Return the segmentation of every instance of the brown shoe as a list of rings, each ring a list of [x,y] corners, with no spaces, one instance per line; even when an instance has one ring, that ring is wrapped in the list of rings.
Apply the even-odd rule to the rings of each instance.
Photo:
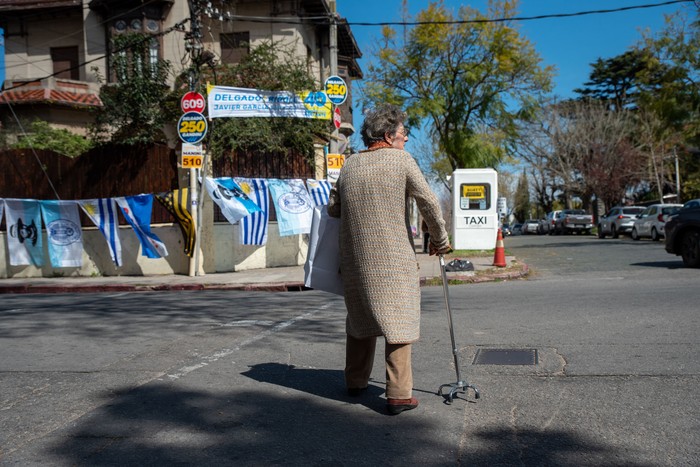
[[[388,412],[392,415],[396,415],[404,411],[415,409],[419,405],[419,401],[414,397],[408,399],[392,399],[388,398],[386,407]]]

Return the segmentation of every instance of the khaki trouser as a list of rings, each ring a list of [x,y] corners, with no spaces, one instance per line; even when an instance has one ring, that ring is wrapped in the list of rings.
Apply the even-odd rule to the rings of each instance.
[[[408,399],[412,397],[412,384],[413,386],[411,359],[411,344],[392,344],[386,343],[385,351],[386,373],[386,397],[393,399]],[[372,370],[376,346],[376,337],[364,339],[357,339],[347,334],[345,379],[347,388],[363,388],[367,386]]]

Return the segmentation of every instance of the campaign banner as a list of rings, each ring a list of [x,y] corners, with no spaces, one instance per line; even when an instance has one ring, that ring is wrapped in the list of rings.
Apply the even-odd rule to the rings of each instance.
[[[25,199],[5,199],[6,213],[7,240],[11,266],[33,265],[39,267],[44,265],[42,238],[42,226],[40,209],[38,201]]]
[[[51,265],[56,268],[63,267],[80,267],[82,263],[82,256],[83,248],[81,222],[79,216],[77,201],[43,200],[40,205],[48,240],[48,249]]]
[[[210,85],[208,89],[208,118],[235,117],[286,117],[331,120],[332,104],[324,91],[309,91],[296,94],[289,91],[269,91],[253,89]]]
[[[286,236],[309,233],[311,229],[313,210],[315,204],[305,187],[304,182],[300,179],[283,180],[271,179],[268,182],[274,204],[276,209],[279,232],[280,236]]]

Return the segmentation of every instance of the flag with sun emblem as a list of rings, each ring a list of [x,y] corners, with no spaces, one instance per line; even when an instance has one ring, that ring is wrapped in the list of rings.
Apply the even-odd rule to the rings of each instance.
[[[236,177],[234,179],[243,192],[262,210],[252,214],[241,219],[239,224],[240,238],[240,243],[244,245],[265,245],[267,240],[269,213],[269,193],[267,180],[260,178],[248,178]]]
[[[119,228],[116,203],[113,198],[98,198],[78,201],[82,209],[86,214],[98,228],[105,238],[109,247],[112,260],[118,268],[122,266],[121,244],[119,234]]]

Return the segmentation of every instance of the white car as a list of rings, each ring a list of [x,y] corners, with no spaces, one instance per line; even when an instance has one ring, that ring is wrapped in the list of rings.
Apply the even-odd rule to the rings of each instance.
[[[637,240],[643,237],[649,237],[654,241],[659,240],[660,236],[665,236],[664,230],[667,220],[679,210],[683,206],[680,204],[655,204],[648,207],[638,215],[632,226],[631,235],[632,239]]]
[[[534,219],[530,219],[525,221],[522,225],[522,233],[523,235],[530,234],[538,234],[538,231],[539,221]]]

